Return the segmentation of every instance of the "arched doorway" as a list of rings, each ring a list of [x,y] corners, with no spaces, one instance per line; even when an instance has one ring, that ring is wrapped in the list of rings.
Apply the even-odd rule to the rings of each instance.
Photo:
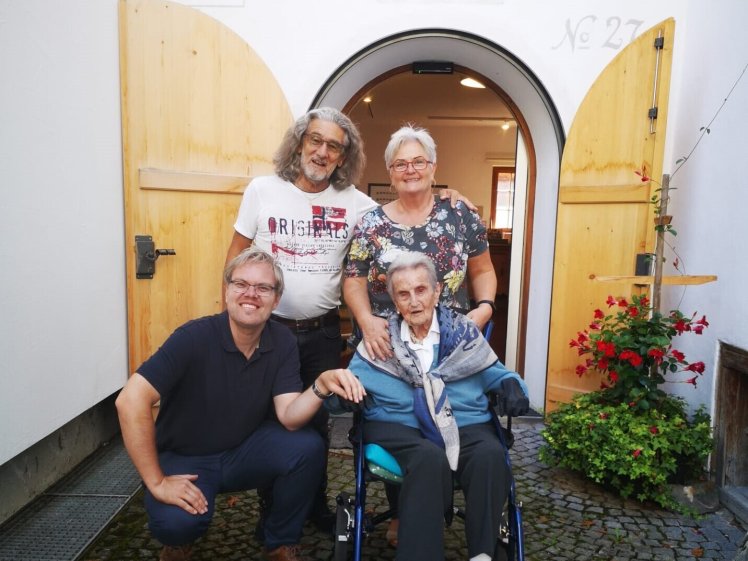
[[[311,106],[331,106],[350,110],[372,86],[408,69],[417,61],[440,61],[450,63],[454,69],[477,78],[504,100],[517,123],[518,137],[523,140],[527,157],[523,164],[527,173],[527,196],[523,216],[523,234],[520,240],[513,236],[513,246],[522,248],[518,255],[512,255],[512,268],[516,276],[511,284],[508,303],[508,315],[516,324],[507,340],[507,350],[516,349],[514,367],[523,373],[537,404],[544,394],[546,366],[559,164],[564,138],[561,122],[554,104],[540,82],[520,60],[497,45],[478,36],[447,30],[420,30],[390,36],[358,52],[336,70],[323,86]],[[382,155],[369,152],[369,159],[376,167]]]

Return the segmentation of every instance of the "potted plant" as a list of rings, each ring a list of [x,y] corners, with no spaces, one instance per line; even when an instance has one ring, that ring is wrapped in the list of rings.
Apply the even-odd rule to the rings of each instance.
[[[709,324],[706,317],[686,316],[677,310],[664,315],[652,308],[647,297],[634,295],[631,300],[609,296],[607,302],[609,314],[597,309],[588,329],[578,333],[568,345],[586,360],[575,369],[580,377],[592,370],[605,376],[599,390],[577,397],[548,416],[544,433],[546,444],[540,450],[541,459],[546,463],[576,470],[597,482],[609,485],[625,497],[633,497],[641,501],[651,500],[664,507],[684,510],[671,496],[668,484],[698,478],[702,475],[704,463],[712,447],[709,415],[701,408],[689,419],[684,401],[666,393],[661,387],[665,381],[695,385],[704,371],[704,362],[687,362],[685,355],[673,347],[673,338],[686,333],[700,335]]]

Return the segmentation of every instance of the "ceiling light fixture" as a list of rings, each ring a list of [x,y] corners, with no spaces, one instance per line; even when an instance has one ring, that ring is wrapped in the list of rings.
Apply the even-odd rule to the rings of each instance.
[[[510,128],[510,124],[509,121],[506,120],[502,123],[501,128],[501,129],[505,131],[509,129]]]
[[[460,84],[467,87],[474,88],[485,89],[485,86],[483,84],[472,78],[466,77],[460,81]]]
[[[362,101],[365,103],[371,103],[372,99],[371,96],[365,96]]]

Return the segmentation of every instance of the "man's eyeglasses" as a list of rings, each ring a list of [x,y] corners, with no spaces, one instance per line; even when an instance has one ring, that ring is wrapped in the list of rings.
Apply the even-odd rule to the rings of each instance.
[[[238,294],[245,294],[252,287],[258,296],[265,297],[270,296],[275,290],[275,286],[263,283],[257,284],[248,283],[242,280],[231,280],[229,283],[232,291]]]
[[[329,153],[333,156],[339,156],[345,151],[345,146],[335,141],[327,140],[317,134],[304,134],[303,137],[308,145],[318,150],[322,145],[326,145]]]
[[[422,158],[417,158],[411,161],[401,160],[396,161],[389,167],[396,172],[401,173],[407,171],[408,167],[412,165],[414,170],[421,171],[427,168],[429,164],[434,163]]]

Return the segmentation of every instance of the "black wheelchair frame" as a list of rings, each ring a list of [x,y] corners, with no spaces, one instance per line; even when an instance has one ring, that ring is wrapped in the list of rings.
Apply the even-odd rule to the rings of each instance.
[[[349,437],[354,449],[355,481],[355,492],[353,496],[343,491],[336,499],[337,505],[333,557],[333,561],[348,561],[352,544],[353,561],[362,561],[362,544],[365,536],[371,533],[376,525],[390,518],[393,514],[391,510],[377,514],[369,513],[365,511],[367,481],[388,481],[370,471],[365,458],[362,433],[363,420],[361,411],[355,411],[354,422]],[[509,451],[513,442],[513,436],[511,432],[511,417],[507,417],[507,429],[502,426],[498,415],[492,406],[493,419],[502,445],[504,449],[509,478],[508,499],[502,515],[501,527],[492,561],[524,561],[524,549],[521,506],[516,499],[516,492]],[[464,513],[454,506],[445,516],[447,525],[451,525],[453,514],[464,519]],[[491,394],[491,404],[497,404],[496,394]]]

